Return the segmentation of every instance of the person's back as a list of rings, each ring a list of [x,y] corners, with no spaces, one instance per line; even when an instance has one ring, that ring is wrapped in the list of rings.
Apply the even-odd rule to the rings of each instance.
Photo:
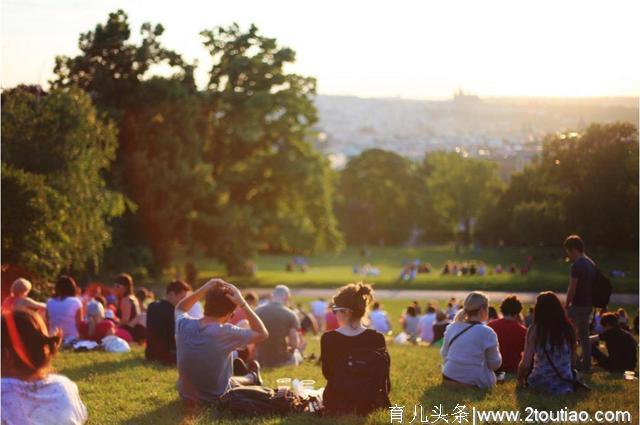
[[[269,332],[269,337],[264,341],[256,345],[256,356],[261,365],[272,367],[283,365],[292,362],[292,354],[289,350],[287,340],[293,330],[298,330],[300,326],[298,317],[293,311],[281,303],[275,301],[256,309],[256,313],[260,318]]]
[[[371,311],[370,316],[371,325],[373,329],[385,335],[390,329],[389,328],[388,318],[386,312],[380,309],[375,309]]]
[[[63,375],[50,374],[43,378],[33,381],[24,381],[16,378],[2,377],[1,382],[2,418],[2,424],[11,425],[34,424],[50,425],[73,424],[83,424],[87,418],[86,408],[80,399],[78,388],[76,384]]]
[[[146,340],[145,357],[147,360],[158,361],[167,364],[175,364],[176,360],[176,343],[175,338],[174,305],[168,301],[164,300],[155,301],[148,306],[147,313]]]
[[[69,296],[62,298],[50,298],[47,302],[47,314],[49,321],[49,329],[50,333],[54,333],[57,328],[61,329],[64,340],[73,339],[79,336],[76,323],[77,312],[82,309],[82,303],[76,296]]]
[[[343,286],[333,300],[333,310],[340,326],[337,330],[327,332],[321,336],[321,356],[322,372],[327,381],[323,396],[323,400],[326,413],[332,415],[354,414],[365,415],[376,409],[386,409],[390,406],[389,393],[391,389],[389,376],[390,360],[386,347],[384,335],[374,330],[365,328],[362,321],[368,306],[372,302],[373,294],[371,286],[360,283]]]
[[[507,372],[516,372],[522,357],[522,353],[524,349],[527,329],[520,323],[520,314],[522,310],[522,305],[519,299],[514,295],[505,298],[501,304],[500,308],[503,318],[490,321],[488,324],[497,334],[502,358],[502,365],[499,370]]]
[[[577,284],[572,304],[573,307],[583,307],[592,308],[592,289],[596,274],[596,266],[593,260],[587,256],[584,255],[574,261],[571,267],[571,277],[577,279]]]
[[[488,388],[496,385],[496,377],[494,371],[501,365],[501,358],[498,348],[498,341],[496,333],[489,327],[480,323],[475,324],[466,322],[454,322],[449,324],[445,332],[441,354],[444,360],[443,374],[446,378],[457,382],[482,388]],[[451,344],[452,339],[460,334],[460,336]]]
[[[406,315],[404,319],[404,331],[414,340],[418,335],[418,326],[420,318],[417,316]]]
[[[610,370],[621,371],[636,369],[637,359],[637,344],[632,334],[627,331],[620,328],[613,328],[606,331],[601,334],[600,339],[605,342],[610,360],[611,365]]]
[[[495,331],[498,338],[499,345],[502,358],[502,365],[499,370],[507,372],[516,372],[524,349],[526,334],[527,329],[523,325],[512,319],[502,318],[493,320],[487,324]]]
[[[536,342],[533,366],[527,380],[528,386],[535,389],[543,390],[556,395],[566,394],[572,392],[573,388],[570,382],[572,379],[572,349],[566,344],[554,348],[548,341],[545,345]],[[536,332],[536,325],[532,325],[529,332]]]
[[[422,341],[429,343],[433,341],[434,337],[434,333],[433,326],[436,320],[436,313],[432,309],[428,309],[426,314],[419,320],[418,329],[419,334]]]

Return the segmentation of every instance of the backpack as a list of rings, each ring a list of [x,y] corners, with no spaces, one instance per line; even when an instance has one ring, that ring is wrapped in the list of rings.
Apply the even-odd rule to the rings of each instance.
[[[283,415],[294,412],[303,412],[308,410],[308,406],[315,398],[302,399],[289,391],[280,394],[271,388],[260,386],[242,386],[233,388],[220,397],[217,406],[235,416],[252,416]]]
[[[354,413],[360,415],[366,415],[377,408],[386,408],[390,406],[389,394],[391,386],[389,376],[390,358],[386,348],[382,347],[374,350],[368,349],[359,349],[346,353],[337,363],[332,375],[329,379],[323,395],[324,407],[328,413],[339,414],[345,414]]]
[[[597,308],[602,308],[607,307],[609,302],[612,291],[612,285],[610,280],[603,274],[599,268],[596,268],[595,277],[593,284],[592,291],[592,305]]]

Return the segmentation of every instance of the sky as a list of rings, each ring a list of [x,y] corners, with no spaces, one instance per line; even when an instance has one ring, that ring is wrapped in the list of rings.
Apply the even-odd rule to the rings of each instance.
[[[198,59],[197,82],[203,88],[211,64],[199,35],[201,30],[238,22],[243,28],[254,22],[264,35],[277,38],[281,44],[297,51],[297,61],[288,70],[318,78],[318,93],[367,97],[399,97],[413,99],[447,99],[458,89],[485,97],[521,96],[564,97],[640,96],[639,1],[543,0],[438,0],[403,1],[325,0],[290,1],[278,0],[218,1],[210,0],[47,0],[0,0],[1,21],[0,86],[6,88],[22,83],[36,83],[45,86],[51,77],[55,55],[76,55],[78,36],[106,19],[109,12],[122,8],[128,13],[135,35],[143,22],[160,23],[165,27],[164,45],[181,53],[189,60]]]

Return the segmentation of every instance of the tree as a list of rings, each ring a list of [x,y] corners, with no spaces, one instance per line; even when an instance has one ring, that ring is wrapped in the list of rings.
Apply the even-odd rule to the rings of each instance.
[[[315,94],[315,79],[285,72],[284,67],[296,60],[293,50],[278,45],[275,39],[262,36],[253,25],[245,32],[235,24],[228,27],[219,27],[201,33],[213,60],[207,92],[208,103],[207,111],[211,119],[211,133],[204,152],[205,161],[211,166],[211,177],[215,184],[215,201],[203,206],[202,217],[194,234],[198,243],[225,263],[230,274],[246,273],[245,262],[260,246],[296,252],[312,252],[322,249],[338,249],[342,242],[331,208],[331,181],[328,177],[328,163],[312,146],[314,134],[311,127],[317,120],[317,114],[312,98]]]
[[[418,208],[419,182],[415,174],[415,166],[409,160],[395,153],[378,149],[370,149],[351,159],[342,172],[339,185],[340,195],[339,216],[348,242],[354,244],[376,244],[382,241],[387,244],[403,243],[407,241],[414,226]]]
[[[426,155],[421,168],[421,174],[426,184],[428,201],[434,210],[440,223],[445,224],[450,230],[452,236],[460,234],[463,243],[471,243],[476,223],[486,209],[496,200],[499,193],[500,181],[498,177],[496,164],[475,158],[465,158],[456,153],[450,152],[434,152]]]
[[[98,267],[100,257],[104,249],[110,242],[110,221],[124,212],[124,200],[120,193],[107,190],[103,175],[110,167],[115,154],[116,142],[116,131],[112,124],[103,122],[85,93],[74,88],[68,91],[54,90],[48,94],[21,87],[2,93],[2,181],[3,253],[5,261],[15,262],[24,267],[30,267],[44,278],[51,278],[62,270],[76,272]]]

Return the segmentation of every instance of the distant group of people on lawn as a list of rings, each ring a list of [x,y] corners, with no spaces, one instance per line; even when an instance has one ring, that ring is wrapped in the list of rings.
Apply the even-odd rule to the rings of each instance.
[[[149,303],[149,294],[137,296],[131,276],[122,273],[114,279],[113,293],[106,296],[96,290],[89,294],[80,295],[74,280],[66,275],[57,280],[53,296],[44,305],[29,298],[30,282],[22,278],[13,282],[11,296],[2,304],[2,408],[3,424],[32,423],[78,424],[87,421],[87,410],[81,400],[76,385],[66,377],[51,373],[51,361],[61,346],[86,337],[95,341],[117,335],[146,343],[145,358],[178,368],[177,393],[186,404],[216,404],[234,388],[263,384],[261,368],[298,364],[303,359],[308,335],[321,333],[319,362],[326,381],[323,399],[326,414],[367,414],[376,409],[390,407],[390,359],[385,336],[391,332],[391,321],[369,285],[355,282],[340,288],[330,301],[320,298],[311,302],[309,312],[301,305],[293,306],[289,289],[283,285],[276,286],[267,300],[250,291],[243,295],[237,287],[221,279],[211,279],[195,291],[185,282],[177,280],[168,284],[163,298]],[[571,235],[563,245],[572,261],[570,282],[564,304],[553,292],[541,292],[528,315],[522,318],[522,302],[512,295],[501,301],[499,315],[483,292],[471,292],[460,305],[452,298],[443,311],[429,302],[423,312],[417,300],[408,306],[400,320],[408,341],[439,347],[442,360],[442,381],[446,388],[472,387],[491,388],[507,373],[515,374],[519,385],[559,395],[575,391],[580,380],[573,368],[588,373],[593,360],[605,370],[618,372],[637,369],[636,339],[629,331],[629,319],[623,309],[613,313],[602,310],[591,320],[593,283],[596,273],[595,263],[585,254],[582,239]],[[601,341],[605,343],[606,353],[599,349]],[[637,334],[637,317],[633,326]]]

